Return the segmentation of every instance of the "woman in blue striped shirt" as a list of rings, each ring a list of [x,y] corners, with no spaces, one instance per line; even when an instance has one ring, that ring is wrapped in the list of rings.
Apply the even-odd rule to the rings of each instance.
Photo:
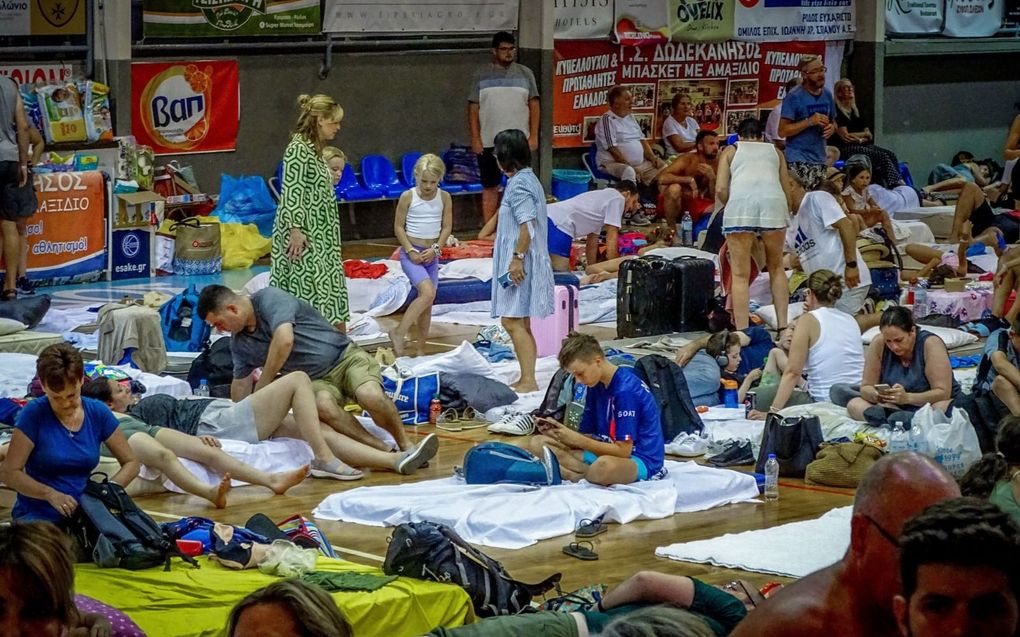
[[[492,300],[492,316],[501,318],[501,323],[510,335],[520,366],[521,376],[514,389],[521,393],[539,390],[535,377],[536,345],[530,323],[531,318],[543,318],[553,313],[554,278],[547,247],[547,217],[544,189],[530,167],[531,155],[526,136],[522,131],[511,129],[500,132],[495,138],[494,153],[501,169],[508,179],[499,210],[493,257]]]

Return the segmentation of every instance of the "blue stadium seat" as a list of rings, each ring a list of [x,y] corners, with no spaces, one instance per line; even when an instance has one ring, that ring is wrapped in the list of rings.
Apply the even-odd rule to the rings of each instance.
[[[618,180],[616,178],[598,168],[597,159],[597,147],[593,142],[582,157],[582,161],[594,180],[603,184],[609,184]]]
[[[414,165],[423,153],[417,151],[406,153],[402,156],[400,161],[401,169],[401,181],[407,189],[415,186]]]
[[[359,182],[350,163],[346,163],[341,178],[335,189],[339,200],[346,201],[359,201],[380,198],[384,196],[380,191],[362,186]]]
[[[733,133],[728,136],[726,140],[726,145],[732,145],[738,142],[739,137],[737,133]]]
[[[394,167],[387,157],[380,155],[367,155],[362,158],[361,163],[362,180],[367,188],[381,192],[386,197],[398,197],[406,188],[399,180]]]
[[[914,182],[910,173],[907,162],[899,162],[899,168],[901,177],[904,182],[907,186],[914,187]]]

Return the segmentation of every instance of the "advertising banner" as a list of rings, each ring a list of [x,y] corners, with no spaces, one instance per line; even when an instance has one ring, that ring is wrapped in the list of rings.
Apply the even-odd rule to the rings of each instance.
[[[896,34],[915,35],[940,33],[943,27],[945,15],[945,0],[887,0],[885,13],[886,33],[890,35]]]
[[[600,39],[607,38],[613,29],[613,20],[614,4],[613,0],[553,0],[555,13],[554,36],[555,40]]]
[[[27,220],[27,241],[28,247],[27,270],[30,279],[55,285],[98,280],[103,274],[106,264],[106,189],[101,171],[72,172],[36,174],[34,180],[38,201],[38,208],[35,214]]]
[[[946,13],[943,34],[954,37],[989,37],[995,35],[1002,26],[1004,7],[1003,2],[989,2],[989,0],[946,0]]]
[[[217,37],[314,35],[320,33],[320,9],[319,0],[143,0],[143,27],[144,37]]]
[[[724,41],[732,38],[734,29],[734,2],[730,0],[616,0],[614,22],[618,42],[625,44],[637,44],[668,40],[679,41]]]
[[[86,31],[86,0],[24,0],[19,2],[13,1],[0,1],[0,34],[14,36],[83,35]]]
[[[41,64],[28,62],[0,65],[0,77],[9,77],[19,84],[40,82],[45,85],[62,84],[70,80],[74,70],[70,64]]]
[[[628,85],[633,96],[633,114],[650,139],[660,139],[662,123],[669,114],[673,95],[680,93],[690,97],[694,111],[692,115],[703,129],[716,130],[725,135],[734,131],[738,122],[748,117],[765,117],[782,97],[782,85],[799,74],[797,66],[802,54],[825,55],[825,42],[758,43],[731,41],[719,43],[667,43],[628,47],[598,41],[568,42],[555,43],[553,118],[555,147],[577,147],[594,142],[594,126],[606,109],[607,91],[616,84]]]
[[[157,155],[227,151],[235,150],[239,119],[238,69],[236,60],[206,60],[189,62],[132,63],[131,67],[132,85],[132,133],[139,143],[151,146]]]
[[[793,40],[835,40],[852,39],[855,31],[854,0],[738,0],[735,4],[735,39],[764,42],[783,42]]]
[[[371,3],[360,0],[326,0],[323,19],[323,33],[400,33],[473,32],[515,31],[518,25],[519,0],[465,0],[425,2],[418,0],[389,0],[385,2]]]

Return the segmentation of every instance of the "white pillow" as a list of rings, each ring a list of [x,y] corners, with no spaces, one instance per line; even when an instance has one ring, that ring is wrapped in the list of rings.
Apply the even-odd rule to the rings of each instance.
[[[491,281],[493,274],[493,262],[492,258],[466,258],[452,261],[440,266],[439,273],[439,279],[459,279],[474,278],[483,281]]]
[[[974,343],[978,340],[978,336],[957,329],[922,325],[918,325],[918,328],[935,334],[943,340],[948,349],[951,349]],[[869,345],[880,333],[880,328],[877,326],[870,329],[862,335],[862,340],[865,345]]]
[[[777,329],[777,321],[775,305],[760,306],[754,313],[762,319],[771,330]],[[798,302],[789,304],[788,311],[788,322],[791,322],[804,313],[804,302]]]
[[[27,329],[27,325],[16,320],[7,318],[0,317],[0,336],[3,336],[23,331]]]

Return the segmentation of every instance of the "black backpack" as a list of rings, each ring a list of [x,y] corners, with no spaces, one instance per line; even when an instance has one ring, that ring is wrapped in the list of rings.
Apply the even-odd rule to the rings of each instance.
[[[96,473],[104,478],[101,482],[89,480],[79,501],[77,522],[74,526],[74,532],[83,549],[98,566],[105,568],[120,568],[136,570],[162,565],[169,571],[171,556],[177,556],[198,568],[196,560],[183,554],[148,514],[141,510],[119,484],[109,481],[107,474]]]
[[[487,617],[528,612],[532,598],[554,588],[561,579],[561,574],[557,573],[537,584],[529,585],[511,578],[502,565],[465,542],[452,528],[436,523],[425,521],[399,524],[391,536],[382,570],[387,574],[456,584],[464,588],[471,598],[477,617]]]
[[[533,415],[552,419],[562,423],[565,417],[566,407],[572,397],[574,386],[574,380],[571,374],[562,368],[558,368],[551,380],[543,400],[538,409],[534,411]]]
[[[661,422],[664,438],[668,443],[681,433],[702,433],[704,426],[696,410],[685,378],[681,369],[676,363],[661,355],[651,354],[639,358],[634,369],[639,378],[648,386],[660,408]]]
[[[230,337],[222,337],[204,347],[202,351],[193,361],[188,372],[187,381],[193,389],[199,388],[200,380],[205,379],[210,390],[210,395],[214,397],[229,397],[229,386],[233,379],[233,364]]]

